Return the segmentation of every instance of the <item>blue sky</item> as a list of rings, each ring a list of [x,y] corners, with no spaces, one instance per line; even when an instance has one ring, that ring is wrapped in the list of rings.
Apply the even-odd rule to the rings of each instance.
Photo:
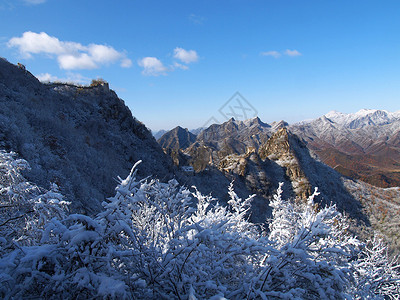
[[[62,80],[88,83],[93,78],[103,77],[130,108],[135,116],[153,130],[174,128],[177,124],[189,128],[201,127],[212,117],[221,122],[225,120],[218,110],[238,91],[247,99],[262,120],[269,123],[283,119],[290,123],[319,116],[333,110],[349,113],[365,108],[383,109],[391,111],[400,110],[400,1],[309,1],[259,0],[178,1],[26,0],[0,0],[0,55],[14,63],[21,62],[35,75],[44,80]]]

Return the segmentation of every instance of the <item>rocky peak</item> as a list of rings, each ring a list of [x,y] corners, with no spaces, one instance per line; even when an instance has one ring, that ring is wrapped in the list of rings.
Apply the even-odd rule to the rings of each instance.
[[[187,128],[183,128],[179,126],[178,126],[164,134],[158,141],[162,148],[167,148],[176,150],[179,149],[183,150],[189,147],[196,140],[196,136],[190,132]]]
[[[266,143],[260,148],[259,153],[260,158],[263,160],[269,159],[275,162],[279,165],[284,168],[286,175],[291,181],[293,189],[297,196],[304,198],[309,197],[311,190],[311,186],[300,164],[296,148],[298,148],[300,142],[296,136],[294,136],[288,132],[286,127],[280,129],[270,137]]]
[[[288,132],[286,128],[281,128],[271,136],[265,144],[261,147],[260,148],[259,152],[260,156],[262,159],[266,159],[269,155],[278,154],[289,153],[290,151],[289,136]]]
[[[244,121],[243,122],[244,124],[249,127],[263,127],[270,128],[271,126],[269,124],[262,122],[260,118],[258,116]]]
[[[272,122],[271,125],[272,129],[274,132],[278,130],[286,127],[290,125],[289,124],[283,120],[276,122]]]

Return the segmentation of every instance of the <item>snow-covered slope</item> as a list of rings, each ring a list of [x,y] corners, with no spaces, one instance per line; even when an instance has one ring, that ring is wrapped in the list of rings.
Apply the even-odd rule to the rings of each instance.
[[[333,167],[339,166],[343,171],[345,175],[360,173],[359,178],[364,180],[373,184],[377,184],[384,187],[400,185],[400,111],[394,112],[390,112],[382,110],[363,109],[355,113],[348,114],[332,111],[321,117],[314,120],[297,124],[290,126],[290,131],[301,137],[307,142],[309,147],[317,152],[323,161]]]
[[[385,125],[390,124],[394,122],[399,121],[400,117],[400,111],[394,112],[389,112],[384,110],[370,109],[361,109],[359,112],[347,114],[335,111],[328,112],[325,116],[327,118],[343,127],[353,129],[379,125]]]
[[[355,113],[350,113],[348,114],[335,111],[331,111],[317,119],[304,122],[290,126],[291,130],[297,133],[301,133],[303,131],[318,137],[324,137],[330,134],[334,131],[342,131],[343,135],[347,136],[352,134],[357,135],[367,134],[369,136],[374,136],[384,134],[392,134],[398,132],[400,129],[400,111],[394,112],[389,112],[384,110],[368,109],[363,109]]]
[[[134,163],[139,160],[143,160],[140,176],[156,175],[160,178],[168,178],[173,176],[174,169],[171,159],[165,155],[147,128],[133,116],[122,100],[105,83],[89,87],[85,87],[63,84],[42,84],[31,74],[23,68],[15,66],[0,57],[0,148],[17,152],[20,156],[30,162],[32,170],[26,174],[29,180],[47,188],[51,181],[59,184],[62,192],[71,201],[74,209],[86,212],[94,212],[99,208],[104,198],[113,195],[117,176],[126,176]]]

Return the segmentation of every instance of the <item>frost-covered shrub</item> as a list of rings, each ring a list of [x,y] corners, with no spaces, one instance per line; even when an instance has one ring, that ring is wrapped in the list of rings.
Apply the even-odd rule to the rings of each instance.
[[[164,183],[150,179],[136,180],[136,164],[126,179],[121,179],[114,196],[104,203],[104,211],[93,217],[75,214],[64,217],[53,210],[39,209],[45,212],[32,230],[38,242],[24,245],[16,243],[16,248],[2,254],[0,261],[0,297],[17,298],[31,297],[48,298],[117,298],[152,299],[157,298],[180,299],[314,299],[371,298],[396,297],[399,293],[399,268],[383,254],[384,248],[380,242],[373,241],[365,245],[347,233],[347,220],[332,206],[317,209],[312,200],[318,195],[317,191],[305,201],[283,200],[281,185],[272,201],[273,217],[270,221],[268,234],[262,234],[256,226],[247,221],[252,197],[242,200],[235,193],[231,184],[228,191],[230,198],[227,207],[220,206],[211,196],[204,196],[195,189],[192,193],[174,180]],[[50,191],[43,199],[56,199]]]
[[[280,185],[276,194],[270,204],[273,209],[273,218],[270,223],[270,230],[269,237],[276,248],[267,253],[264,262],[265,268],[260,277],[262,281],[259,293],[268,296],[287,297],[294,298],[298,297],[310,299],[330,299],[341,298],[345,296],[346,289],[351,279],[350,260],[357,252],[359,242],[346,233],[345,220],[333,205],[319,210],[313,204],[314,197],[318,195],[317,189],[305,202],[286,201],[281,199],[282,190]]]
[[[356,280],[354,286],[354,294],[357,299],[364,299],[370,297],[373,295],[379,295],[387,298],[388,299],[399,299],[400,295],[400,265],[397,257],[393,258],[389,258],[388,253],[388,248],[378,236],[374,236],[373,240],[368,240],[364,247],[363,251],[358,254],[358,258],[354,263],[354,275]]]
[[[25,160],[19,159],[15,159],[16,154],[0,151],[0,253],[1,257],[0,264],[0,296],[10,295],[9,293],[16,288],[16,283],[15,279],[25,277],[24,272],[20,270],[25,268],[26,272],[32,272],[36,268],[45,271],[53,256],[47,254],[51,247],[41,242],[45,226],[54,218],[62,219],[66,217],[67,207],[70,204],[64,200],[55,184],[47,191],[25,180],[21,173],[24,169],[29,169],[29,165]],[[33,258],[39,256],[44,256],[40,262]],[[29,264],[29,263],[34,263],[34,269]],[[29,266],[24,266],[27,260]],[[27,280],[23,279],[24,284]],[[34,288],[40,289],[40,286]]]
[[[29,163],[22,159],[15,159],[16,154],[0,151],[0,237],[2,244],[0,250],[1,253],[8,248],[11,249],[17,245],[33,245],[39,242],[43,228],[52,218],[56,217],[61,219],[66,216],[67,206],[70,204],[64,200],[62,195],[59,193],[57,185],[52,184],[51,189],[47,191],[29,182],[22,176],[21,172],[26,169],[29,169]]]
[[[197,190],[192,194],[186,189],[178,186],[176,181],[172,180],[165,184],[153,180],[149,181],[136,182],[133,171],[117,188],[117,193],[106,206],[106,212],[99,215],[99,221],[106,222],[115,234],[123,232],[121,244],[132,251],[128,259],[122,257],[123,265],[128,267],[132,274],[130,285],[134,287],[133,292],[136,298],[151,298],[155,296],[174,298],[226,296],[245,295],[251,281],[259,267],[258,264],[266,250],[266,244],[257,241],[255,227],[246,221],[245,216],[249,209],[250,199],[243,201],[238,198],[231,187],[229,192],[231,196],[229,203],[232,211],[213,203],[214,199],[209,196],[203,196]]]

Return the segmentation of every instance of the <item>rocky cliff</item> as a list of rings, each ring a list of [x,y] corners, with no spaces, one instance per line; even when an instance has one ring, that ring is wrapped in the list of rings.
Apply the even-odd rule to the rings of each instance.
[[[299,199],[305,199],[318,187],[321,193],[317,200],[323,204],[336,203],[340,211],[345,211],[357,222],[367,224],[369,222],[363,212],[361,204],[345,188],[340,174],[318,160],[316,156],[307,148],[306,143],[288,130],[284,121],[276,122],[271,126],[262,122],[258,117],[244,122],[231,119],[222,124],[215,124],[203,130],[197,137],[195,142],[185,149],[165,149],[174,159],[175,163],[180,166],[191,166],[194,170],[191,180],[195,182],[200,175],[203,179],[197,186],[204,189],[213,180],[210,175],[208,184],[203,176],[204,172],[218,176],[217,182],[225,182],[220,178],[224,177],[229,180],[234,180],[237,187],[243,194],[256,194],[258,198],[254,202],[253,213],[258,221],[262,219],[260,212],[267,216],[269,211],[268,204],[280,181],[284,183],[284,197],[295,197]],[[223,199],[223,193],[226,189],[213,182],[213,193]]]
[[[274,161],[283,168],[287,177],[291,183],[294,191],[297,196],[304,199],[312,194],[311,186],[307,178],[299,161],[298,155],[295,150],[294,145],[301,145],[301,141],[296,136],[289,134],[285,127],[280,129],[260,148],[259,153],[261,160],[269,159]]]

